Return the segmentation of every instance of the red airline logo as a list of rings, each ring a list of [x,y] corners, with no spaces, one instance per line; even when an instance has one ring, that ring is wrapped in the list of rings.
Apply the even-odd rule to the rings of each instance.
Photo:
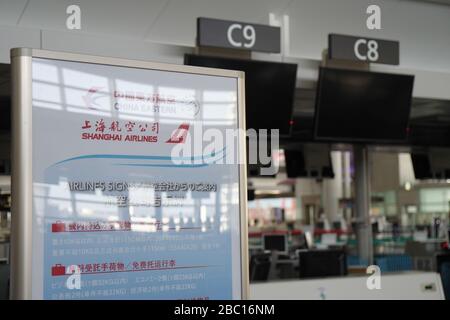
[[[190,126],[188,123],[183,123],[175,130],[174,130],[169,140],[166,141],[166,143],[184,143]]]

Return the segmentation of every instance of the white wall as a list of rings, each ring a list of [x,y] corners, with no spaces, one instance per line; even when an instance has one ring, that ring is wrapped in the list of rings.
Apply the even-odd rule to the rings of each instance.
[[[326,47],[327,41],[327,34],[331,32],[338,33],[359,35],[396,40],[400,41],[400,67],[429,70],[450,71],[450,6],[436,5],[405,0],[386,0],[382,1],[366,0],[295,0],[284,10],[290,17],[291,27],[291,55],[305,58],[318,59],[322,49]],[[369,4],[379,4],[381,8],[381,14],[382,30],[371,31],[366,28],[366,9]]]
[[[9,62],[9,48],[22,46],[93,54],[177,63],[182,63],[182,54],[191,51],[195,45],[196,27],[196,17],[203,16],[268,24],[270,12],[289,15],[290,34],[289,39],[290,51],[286,60],[300,64],[299,78],[303,81],[307,79],[316,79],[317,62],[321,59],[321,51],[327,46],[327,36],[329,32],[360,35],[399,40],[401,52],[399,67],[375,66],[375,69],[416,74],[415,96],[423,96],[450,99],[450,6],[406,0],[196,0],[82,0],[76,1],[82,8],[82,31],[68,31],[65,26],[67,5],[76,3],[70,0],[0,0],[0,62]],[[365,25],[367,4],[380,4],[382,12],[382,31],[368,31]],[[279,55],[259,55],[264,58],[279,59]]]

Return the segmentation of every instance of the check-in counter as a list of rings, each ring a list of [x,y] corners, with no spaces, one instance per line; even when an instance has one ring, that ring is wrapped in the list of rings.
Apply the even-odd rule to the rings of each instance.
[[[292,280],[257,283],[250,284],[250,299],[257,300],[342,300],[347,299],[362,300],[445,300],[440,274],[432,272],[406,272],[404,273],[381,275],[381,289],[375,289],[369,290],[366,283],[369,276],[349,276],[337,278],[328,278],[305,280]]]

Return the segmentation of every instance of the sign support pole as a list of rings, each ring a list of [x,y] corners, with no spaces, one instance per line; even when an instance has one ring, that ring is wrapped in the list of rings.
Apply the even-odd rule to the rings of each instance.
[[[31,99],[31,68],[32,64],[31,49],[16,49],[11,52],[12,72],[12,125],[13,129],[12,140],[12,177],[11,181],[12,205],[11,211],[13,216],[11,230],[11,280],[10,299],[31,299],[32,250],[32,154]]]

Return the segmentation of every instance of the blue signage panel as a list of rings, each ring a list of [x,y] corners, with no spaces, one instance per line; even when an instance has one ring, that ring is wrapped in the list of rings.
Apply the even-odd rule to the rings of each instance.
[[[33,266],[32,297],[38,299],[239,299],[242,295],[239,191],[239,166],[225,160],[229,154],[238,154],[238,139],[224,141],[227,130],[236,130],[238,125],[238,78],[35,58],[32,64],[33,155]],[[211,133],[217,139],[212,142]]]

